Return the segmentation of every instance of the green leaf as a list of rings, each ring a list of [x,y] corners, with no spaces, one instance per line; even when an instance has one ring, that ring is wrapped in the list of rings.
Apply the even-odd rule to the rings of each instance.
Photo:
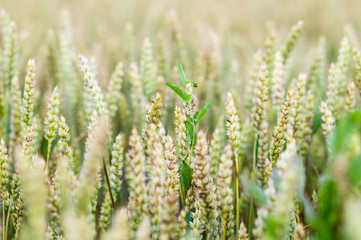
[[[350,141],[349,143],[350,135],[356,133],[356,131],[360,128],[361,122],[361,110],[357,108],[357,110],[347,114],[340,119],[336,124],[336,128],[330,138],[331,138],[331,148],[335,154],[336,153],[343,151],[341,150],[345,150],[349,147]]]
[[[191,95],[187,93],[178,86],[175,84],[171,82],[166,82],[166,86],[167,85],[178,95],[185,101],[188,101],[190,99]]]
[[[181,78],[184,88],[188,82],[184,71],[182,66],[180,60],[178,60],[177,63],[179,74]]]
[[[186,126],[188,141],[191,148],[193,145],[193,138],[194,130],[193,125],[188,119],[185,124]]]
[[[250,195],[259,205],[263,206],[266,202],[267,201],[266,196],[261,186],[256,182],[249,179],[245,176],[243,176],[245,175],[241,176],[241,181],[244,188],[244,191]]]
[[[185,73],[182,66],[180,62],[180,60],[178,60],[177,63],[178,67],[178,71],[182,81],[183,86],[185,87],[189,82],[193,83],[193,87],[194,85],[195,89],[198,85],[198,83],[191,80],[187,80]]]
[[[207,102],[204,107],[195,113],[193,117],[193,121],[196,125],[198,123],[203,116],[207,111],[210,106],[210,102]]]
[[[270,214],[267,218],[266,220],[266,224],[267,228],[265,230],[266,233],[264,235],[269,237],[269,239],[280,239],[281,236],[278,236],[283,232],[284,224],[283,219],[274,215]]]
[[[193,170],[185,161],[181,161],[179,164],[179,171],[181,183],[181,191],[183,191],[184,195],[182,196],[185,196],[191,186],[192,182],[192,176]]]
[[[361,155],[360,155],[352,162],[351,163],[348,168],[348,176],[350,180],[351,183],[355,186],[359,185],[359,184],[361,181]]]
[[[304,194],[304,192],[299,192],[297,196],[298,196],[298,199],[302,202],[304,210],[305,221],[310,223],[315,221],[316,216],[315,211],[312,206],[310,201],[309,200]]]
[[[342,208],[340,204],[342,201],[340,197],[338,186],[336,181],[330,176],[325,176],[321,184],[319,191],[319,212],[317,217],[312,224],[315,229],[319,235],[319,239],[343,239],[339,235],[337,230],[339,226],[339,214]]]
[[[316,133],[319,128],[320,128],[322,119],[321,120],[322,115],[319,109],[320,108],[317,108],[314,113],[314,115],[312,125],[311,127],[312,131],[312,135]]]

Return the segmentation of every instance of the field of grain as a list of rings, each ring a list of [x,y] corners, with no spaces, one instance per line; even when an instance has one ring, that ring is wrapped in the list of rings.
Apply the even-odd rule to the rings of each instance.
[[[0,239],[7,240],[175,240],[179,239],[226,240],[334,240],[361,240],[361,203],[361,25],[361,2],[354,0],[256,0],[193,1],[187,0],[102,0],[0,0]]]

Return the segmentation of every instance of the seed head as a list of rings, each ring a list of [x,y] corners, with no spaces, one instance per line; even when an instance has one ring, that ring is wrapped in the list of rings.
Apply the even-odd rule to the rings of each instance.
[[[55,88],[52,93],[48,104],[48,109],[46,117],[44,123],[44,129],[45,137],[48,141],[50,145],[52,141],[53,141],[58,131],[59,125],[59,116],[58,118],[59,110],[59,94],[57,88]]]
[[[266,102],[268,99],[268,88],[267,90],[268,74],[267,65],[263,64],[260,71],[258,75],[258,77],[254,91],[254,96],[253,100],[254,104],[251,115],[253,120],[253,124],[256,130],[258,131],[260,130],[260,126],[262,121],[265,117],[266,112],[265,107]]]
[[[28,60],[27,69],[25,80],[25,83],[23,96],[22,107],[22,119],[26,127],[32,123],[32,120],[34,113],[35,89],[35,60],[33,59]]]
[[[239,119],[232,95],[229,91],[227,94],[226,111],[227,121],[226,126],[228,139],[232,146],[233,150],[236,154],[238,154],[240,145],[240,128]]]
[[[330,111],[326,102],[321,102],[320,111],[322,114],[322,122],[321,126],[324,131],[323,133],[326,137],[330,135],[333,131],[335,127],[335,119],[333,116],[332,112]]]

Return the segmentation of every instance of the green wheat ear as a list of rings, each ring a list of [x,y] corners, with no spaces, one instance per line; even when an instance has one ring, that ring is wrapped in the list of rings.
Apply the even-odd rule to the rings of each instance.
[[[29,126],[32,122],[32,120],[34,113],[35,90],[35,60],[33,59],[28,60],[28,61],[26,73],[24,91],[23,95],[22,108],[22,120],[24,123],[25,127]]]
[[[50,152],[52,143],[58,133],[59,125],[59,115],[58,117],[59,111],[59,105],[60,103],[59,98],[59,94],[57,88],[54,88],[54,89],[50,97],[48,105],[48,109],[46,117],[44,123],[44,135],[48,142],[48,148],[47,153],[46,166],[48,166],[48,164],[50,156]]]

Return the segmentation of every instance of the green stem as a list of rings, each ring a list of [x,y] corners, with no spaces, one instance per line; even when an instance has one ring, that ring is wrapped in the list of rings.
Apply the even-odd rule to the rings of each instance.
[[[110,158],[109,156],[109,161],[111,161],[112,157],[112,141],[111,141],[112,139],[110,131],[111,130],[107,131],[107,136],[108,148],[109,154]],[[108,122],[108,126],[111,126],[110,122],[109,124]],[[111,127],[108,128],[111,129]]]
[[[110,195],[113,208],[114,212],[116,210],[115,197],[115,195],[113,198],[112,190],[110,184],[109,177],[107,171],[105,162],[104,157],[102,159],[103,163],[104,173],[106,181],[108,188],[109,193]]]
[[[11,109],[12,105],[11,104],[11,100],[9,100],[8,111],[8,119],[6,124],[7,126],[6,131],[8,143],[10,143],[10,139],[11,127]],[[10,95],[9,98],[10,99],[11,99]]]
[[[188,153],[188,156],[185,156],[184,161],[186,161],[187,157],[189,157],[188,161],[190,165],[191,164],[191,160],[194,147],[195,135],[195,127],[196,127],[192,121],[191,123],[193,127],[192,139],[192,143],[190,147],[190,149]],[[185,208],[186,204],[186,193],[184,187],[182,183],[182,181],[178,181],[180,182],[180,186],[181,190],[180,189],[181,199],[182,203]]]
[[[236,239],[238,239],[239,229],[240,221],[240,217],[239,200],[239,166],[238,157],[238,153],[239,152],[235,151],[235,156],[236,174]]]
[[[193,127],[193,137],[192,135],[193,140],[192,141],[191,152],[192,154],[195,144],[195,140],[196,130],[196,126],[193,121],[192,123],[191,121],[191,123]],[[190,155],[191,157],[191,154]]]
[[[51,146],[52,141],[48,140],[47,155],[46,164],[46,168],[48,168],[50,156]]]
[[[186,199],[185,195],[186,196],[185,188],[181,180],[179,181],[180,185],[180,189],[181,201],[183,205],[184,208],[186,206],[186,202],[185,197]],[[190,150],[190,152],[189,150],[185,156],[182,156],[182,158],[180,162],[180,164],[183,164],[183,162],[187,162],[187,158],[189,158],[188,161],[190,164],[191,160],[191,151],[193,150]],[[192,139],[194,139],[194,135],[192,135]],[[191,148],[192,149],[192,145]]]
[[[191,148],[189,154],[189,165],[191,165],[191,157],[194,149],[195,143],[195,136],[196,128],[195,130],[196,126],[192,121],[191,123],[193,127],[192,140]]]
[[[5,240],[5,204],[3,201],[2,208],[2,229],[3,237],[1,237]]]
[[[256,167],[257,157],[257,152],[259,133],[256,133],[254,141],[253,150],[253,158],[252,171],[255,171]]]
[[[253,198],[252,196],[250,204],[249,219],[249,224],[248,229],[249,235],[249,239],[252,239],[252,235],[253,223],[253,215],[254,209]]]
[[[189,154],[189,164],[191,167],[192,155],[194,149],[195,143],[196,124],[195,126],[193,122],[191,122],[192,126],[193,126],[192,141],[191,148]],[[186,194],[185,192],[184,195]],[[185,196],[183,197],[185,198]],[[185,201],[185,199],[183,200]]]
[[[253,196],[250,201],[249,221],[248,223],[249,239],[252,239],[253,220],[254,209],[253,198]],[[253,148],[253,160],[251,178],[253,174],[253,173],[256,169],[257,155],[257,147],[258,143],[259,133],[257,132],[255,136]]]
[[[184,187],[182,183],[182,181],[178,181],[180,182],[180,186],[181,190],[180,188],[181,201],[183,205],[184,208],[185,206],[185,196]]]
[[[11,206],[12,202],[10,200],[9,208],[8,209],[8,213],[6,223],[6,227],[5,236],[6,238],[3,239],[6,239],[7,237],[8,235],[8,230],[9,222],[11,211]]]

